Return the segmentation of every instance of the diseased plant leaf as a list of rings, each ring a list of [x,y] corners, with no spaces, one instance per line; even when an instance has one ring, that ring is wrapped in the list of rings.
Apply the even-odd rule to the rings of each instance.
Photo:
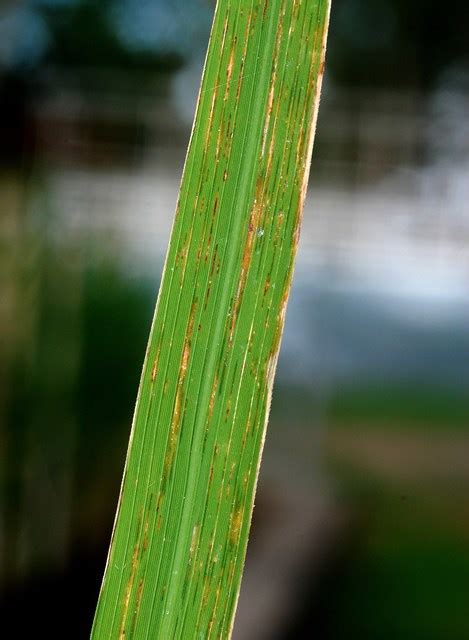
[[[228,638],[231,633],[245,555],[274,376],[290,286],[306,189],[324,60],[330,0],[218,0],[194,126],[186,161],[168,254],[140,384],[114,532],[92,632],[93,640],[115,639]]]

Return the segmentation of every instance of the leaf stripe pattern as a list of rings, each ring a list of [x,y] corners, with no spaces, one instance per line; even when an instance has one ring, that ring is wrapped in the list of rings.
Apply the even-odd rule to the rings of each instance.
[[[218,0],[192,134],[185,165],[170,243],[141,379],[112,540],[92,632],[93,640],[121,640],[230,638],[246,550],[273,383],[297,247],[322,80],[330,0]]]

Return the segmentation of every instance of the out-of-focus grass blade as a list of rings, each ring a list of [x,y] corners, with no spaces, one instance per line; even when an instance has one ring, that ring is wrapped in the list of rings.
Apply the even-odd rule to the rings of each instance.
[[[115,639],[224,638],[230,637],[243,566],[273,381],[289,292],[307,183],[323,67],[330,0],[218,0],[193,131],[187,157],[165,269],[141,379],[114,532],[92,632],[93,640]]]

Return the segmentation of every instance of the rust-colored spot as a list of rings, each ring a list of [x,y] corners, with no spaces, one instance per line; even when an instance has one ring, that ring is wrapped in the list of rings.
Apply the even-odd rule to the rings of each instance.
[[[218,91],[218,87],[215,87],[212,99],[210,110],[205,137],[205,152],[207,151],[210,139],[210,137],[213,125],[213,121],[215,105]]]
[[[141,578],[138,585],[137,590],[135,607],[132,618],[131,635],[134,633],[137,618],[140,608],[143,590],[144,580]]]
[[[210,272],[210,277],[213,277],[216,267],[217,262],[218,250],[218,243],[217,243],[214,248],[214,250],[212,258],[212,262]]]
[[[235,47],[233,46],[230,52],[230,56],[227,69],[226,75],[227,77],[224,98],[225,103],[228,98],[233,72],[235,56]]]
[[[271,136],[267,158],[266,171],[266,176],[270,176],[272,169],[272,167],[274,152],[275,143],[276,139],[274,135]],[[275,118],[277,119],[279,109],[280,101],[278,101],[277,105],[276,114]]]
[[[156,512],[159,513],[164,496],[164,494],[163,492],[159,492],[156,502]]]
[[[180,279],[181,283],[182,283],[186,271],[189,252],[189,248],[191,243],[193,231],[193,227],[191,226],[189,237],[183,247],[181,251],[182,265]]]
[[[196,524],[193,528],[189,553],[190,553],[190,559],[192,559],[196,550],[198,545],[200,529],[200,525]]]
[[[267,113],[263,133],[262,140],[262,144],[261,157],[263,157],[265,153],[265,147],[267,140],[271,117],[274,99],[275,89],[275,71],[274,75],[271,81],[272,82],[269,93],[268,100],[267,109]]]
[[[208,578],[205,578],[204,585],[202,600],[202,603],[204,607],[207,605],[208,600],[210,592],[210,582]]]
[[[176,395],[170,429],[169,439],[165,459],[165,474],[168,475],[171,468],[176,450],[181,420],[183,413],[183,404],[184,393],[183,384],[186,376],[190,354],[195,314],[197,303],[197,299],[195,299],[192,304],[188,323],[186,331],[186,335],[180,365]]]
[[[140,605],[144,582],[143,578],[141,578],[137,589],[137,594],[136,611],[138,612],[139,607]]]
[[[222,121],[219,127],[218,132],[216,146],[216,151],[215,155],[217,163],[218,163],[220,157],[220,153],[222,142],[222,141],[224,134],[224,122]]]
[[[261,177],[258,177],[256,184],[256,192],[248,226],[248,231],[245,242],[241,265],[241,270],[231,318],[229,337],[229,342],[231,346],[242,299],[247,279],[248,272],[254,247],[255,237],[254,231],[259,228],[259,224],[263,211],[263,195],[264,183]]]
[[[151,381],[154,382],[156,378],[158,370],[158,365],[160,354],[161,345],[159,345],[158,348],[157,352],[153,365],[151,373]]]
[[[212,215],[214,218],[216,214],[218,209],[219,203],[219,197],[218,193],[217,193],[214,200],[214,203],[212,211]]]
[[[162,518],[160,514],[157,519],[156,526],[157,531],[159,531],[161,528]]]
[[[125,629],[127,618],[131,594],[135,578],[136,573],[138,566],[139,544],[137,542],[134,548],[132,556],[131,567],[131,572],[130,576],[126,585],[125,592],[123,609],[119,635],[120,640],[124,640],[126,634]]]
[[[229,564],[228,575],[228,583],[232,583],[234,577],[235,567],[235,563],[233,559],[231,559]]]
[[[244,45],[242,54],[241,58],[241,62],[237,85],[236,96],[238,99],[241,92],[242,80],[244,76],[244,72],[245,62],[249,40],[249,36],[251,28],[252,18],[252,12],[249,12],[245,31],[244,36]]]
[[[247,440],[247,437],[249,433],[251,426],[251,419],[249,418],[246,423],[246,424],[243,436],[243,446],[244,446]]]
[[[205,296],[204,305],[204,309],[208,308],[207,307],[210,294],[211,290],[211,281],[209,281]],[[213,259],[212,261],[212,271],[213,269]]]
[[[197,303],[197,299],[195,299],[192,304],[190,312],[189,320],[186,332],[186,337],[181,361],[179,377],[178,383],[181,385],[185,377],[188,365],[188,362],[190,354],[191,343],[193,331],[194,322],[195,314]]]
[[[211,421],[213,414],[214,406],[215,404],[216,394],[218,387],[219,381],[218,376],[216,373],[214,380],[210,396],[209,407],[207,422],[209,423]]]
[[[303,124],[302,123],[300,130],[298,138],[296,153],[296,160],[298,167],[300,164],[300,162],[303,158],[304,152],[305,132]]]
[[[212,534],[212,536],[210,539],[208,553],[209,551],[209,556],[211,557],[213,552],[214,546],[214,534]]]
[[[148,547],[148,536],[149,520],[147,519],[145,523],[144,529],[143,544],[143,550],[146,551]]]
[[[230,396],[227,402],[226,408],[225,411],[225,422],[227,421],[229,416],[231,412],[232,399],[231,396]]]
[[[242,507],[238,506],[232,515],[230,527],[229,538],[231,544],[235,546],[238,542],[241,531],[242,524],[243,518],[243,514]]]
[[[184,346],[183,355],[181,363],[181,375],[185,375],[187,369],[189,357],[190,355],[190,343],[189,345],[187,341]]]
[[[207,264],[210,251],[210,249],[212,241],[213,230],[214,224],[214,215],[212,215],[212,220],[209,231],[209,235],[207,240],[207,244],[204,258],[204,262]]]
[[[277,80],[277,70],[280,51],[280,46],[283,30],[283,20],[280,18],[277,28],[275,45],[273,57],[272,69],[272,73],[270,81],[270,87],[268,96],[266,116],[262,139],[261,152],[261,158],[264,157],[269,128],[273,109],[275,92],[275,88]],[[267,173],[270,173],[272,159],[273,147],[272,145],[274,136],[273,135],[269,149],[269,158],[267,164],[268,169]],[[280,99],[277,102],[277,115],[280,104]]]

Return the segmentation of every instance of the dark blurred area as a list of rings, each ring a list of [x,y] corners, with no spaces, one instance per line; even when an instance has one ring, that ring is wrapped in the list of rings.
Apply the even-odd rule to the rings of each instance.
[[[445,9],[420,0],[334,0],[332,14],[327,69],[295,284],[289,309],[243,587],[234,635],[237,640],[282,640],[287,638],[461,640],[469,637],[469,181],[469,4],[455,0]],[[214,6],[211,0],[17,0],[0,4],[0,580],[3,629],[15,625],[14,637],[28,638],[42,630],[51,638],[88,638],[109,542],[138,381],[175,204]]]

